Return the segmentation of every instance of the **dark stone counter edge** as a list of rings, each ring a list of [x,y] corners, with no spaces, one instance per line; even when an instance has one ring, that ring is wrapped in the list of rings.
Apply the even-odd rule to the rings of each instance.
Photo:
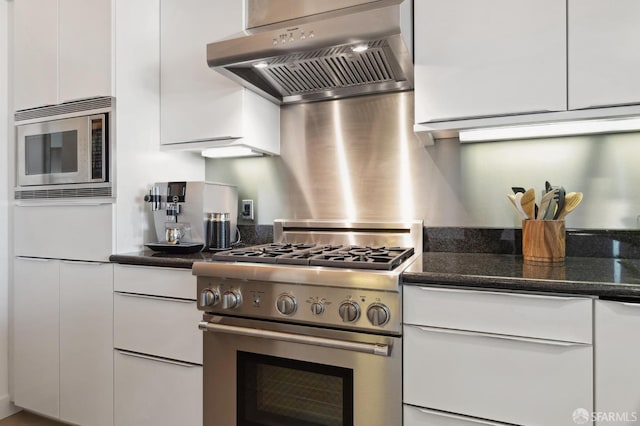
[[[145,256],[142,254],[132,254],[128,255],[124,254],[122,255],[111,255],[109,258],[110,262],[122,264],[141,266],[164,267],[191,269],[194,261],[198,261],[190,258],[170,257],[153,257]]]
[[[614,299],[623,298],[635,299],[640,297],[640,285],[631,284],[609,283],[582,281],[550,280],[523,278],[455,274],[422,272],[418,273],[404,272],[402,276],[403,285],[411,285],[435,287],[440,286],[457,287],[487,291],[496,290],[518,292],[534,292],[589,296]]]
[[[495,290],[519,292],[534,292],[589,296],[605,298],[640,298],[640,285],[631,284],[609,283],[581,281],[551,280],[492,276],[453,274],[429,272],[403,272],[402,277],[402,285],[412,285],[457,287],[487,291]],[[141,266],[182,268],[190,269],[195,261],[204,261],[208,260],[202,255],[198,254],[183,258],[175,257],[152,257],[134,254],[128,255],[111,255],[110,261],[121,264]]]

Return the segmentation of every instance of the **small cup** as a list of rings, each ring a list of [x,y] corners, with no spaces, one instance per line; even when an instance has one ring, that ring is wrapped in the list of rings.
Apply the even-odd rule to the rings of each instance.
[[[565,224],[564,220],[524,220],[522,223],[522,246],[523,256],[525,263],[542,263],[558,265],[564,264],[565,256]]]
[[[165,228],[165,237],[168,244],[179,244],[183,237],[185,233],[184,228],[180,227],[170,226],[168,224]]]

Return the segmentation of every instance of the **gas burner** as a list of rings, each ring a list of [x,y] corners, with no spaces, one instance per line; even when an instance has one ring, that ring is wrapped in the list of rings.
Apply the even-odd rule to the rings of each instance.
[[[414,253],[414,248],[388,247],[373,247],[351,246],[312,257],[309,264],[315,266],[328,266],[370,269],[391,270],[395,268]]]
[[[249,247],[241,249],[235,249],[228,251],[220,252],[213,255],[214,260],[245,262],[272,263],[277,263],[277,259],[281,256],[315,248],[315,244],[272,243],[263,245]]]
[[[315,256],[320,255],[324,253],[333,251],[341,248],[341,245],[331,245],[317,246],[313,245],[310,249],[302,249],[289,254],[285,254],[278,258],[276,263],[283,264],[309,265],[310,259]]]

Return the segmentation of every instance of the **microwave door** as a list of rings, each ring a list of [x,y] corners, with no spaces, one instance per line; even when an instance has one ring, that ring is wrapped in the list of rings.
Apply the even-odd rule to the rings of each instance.
[[[88,117],[80,117],[78,118],[66,119],[18,126],[18,154],[17,175],[18,186],[79,183],[90,181],[89,143],[88,138],[90,133]]]

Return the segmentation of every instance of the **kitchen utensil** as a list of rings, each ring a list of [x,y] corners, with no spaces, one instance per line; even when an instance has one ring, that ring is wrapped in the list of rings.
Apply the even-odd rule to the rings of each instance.
[[[526,190],[522,196],[520,202],[520,204],[528,219],[535,219],[535,192],[533,188],[529,188],[531,189]]]
[[[557,190],[552,190],[544,194],[541,200],[540,207],[536,218],[539,220],[544,220],[547,216],[547,212],[549,208],[552,201],[556,195]],[[555,209],[555,202],[554,207]]]
[[[557,220],[562,220],[579,205],[583,198],[583,193],[579,192],[571,192],[565,195],[565,203],[562,209],[557,216]]]
[[[564,187],[561,186],[556,189],[558,190],[557,195],[554,199],[556,199],[557,203],[557,205],[553,218],[557,220],[560,213],[563,209],[565,204],[565,191]]]
[[[516,195],[511,194],[507,194],[508,199],[509,199],[514,207],[517,211],[522,217],[522,219],[527,219],[526,213],[524,213],[520,204],[516,199]]]

